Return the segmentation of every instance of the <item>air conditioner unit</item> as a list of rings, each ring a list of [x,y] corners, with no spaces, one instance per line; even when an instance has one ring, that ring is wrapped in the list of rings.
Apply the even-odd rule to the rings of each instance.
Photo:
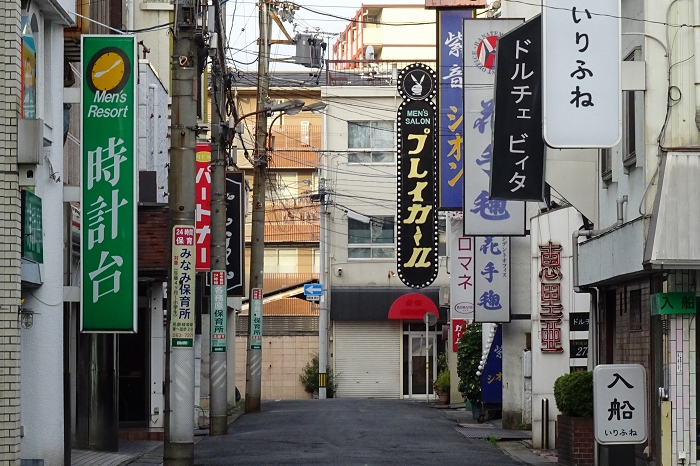
[[[439,303],[440,307],[449,307],[450,305],[450,287],[448,286],[442,286],[440,287],[439,298]]]
[[[18,164],[39,165],[43,163],[43,147],[44,139],[43,135],[44,123],[43,119],[18,119]]]

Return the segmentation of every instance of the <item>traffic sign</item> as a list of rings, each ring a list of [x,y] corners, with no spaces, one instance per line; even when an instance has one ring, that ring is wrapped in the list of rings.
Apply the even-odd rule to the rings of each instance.
[[[304,284],[304,295],[308,297],[311,296],[316,296],[320,297],[322,295],[323,291],[322,284],[318,283],[310,283],[308,284]]]
[[[593,372],[594,398],[594,415],[595,439],[602,444],[635,444],[644,443],[647,438],[646,393],[646,372],[643,366],[636,364],[610,364],[596,366]]]

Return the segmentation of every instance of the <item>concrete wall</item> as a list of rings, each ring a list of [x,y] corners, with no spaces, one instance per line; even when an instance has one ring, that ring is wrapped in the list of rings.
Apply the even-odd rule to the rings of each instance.
[[[169,147],[170,139],[167,138],[169,121],[168,116],[168,96],[165,86],[158,77],[152,64],[146,60],[139,60],[138,102],[137,147],[139,164],[138,171],[156,171],[157,202],[166,203],[168,198],[163,195],[168,192],[168,175],[167,164],[169,160]]]
[[[156,74],[162,82],[166,90],[170,90],[171,47],[170,42],[171,36],[163,29],[153,31],[137,33],[137,41],[143,41],[145,46],[150,49],[150,53],[146,58],[153,63],[153,67]],[[141,29],[167,23],[172,20],[171,16],[174,8],[170,2],[164,2],[140,0],[130,0],[135,4],[134,13],[134,29]],[[140,45],[138,48],[139,56],[143,59],[143,49]]]

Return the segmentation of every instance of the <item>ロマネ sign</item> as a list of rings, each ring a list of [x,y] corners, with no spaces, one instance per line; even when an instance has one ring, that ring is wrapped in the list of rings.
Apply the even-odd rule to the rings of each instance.
[[[137,221],[136,188],[137,155],[135,149],[135,113],[137,106],[136,83],[136,44],[134,36],[82,35],[82,91],[81,214],[83,221],[81,232],[81,271],[82,281],[81,306],[81,332],[136,332],[137,255],[136,232]]]
[[[696,314],[697,304],[697,298],[695,292],[669,292],[667,293],[657,293],[651,295],[651,315],[693,314]]]
[[[437,189],[436,156],[436,109],[432,100],[434,96],[436,79],[434,71],[428,66],[421,64],[414,64],[406,67],[400,73],[397,82],[399,92],[405,100],[398,108],[397,139],[398,162],[397,167],[397,273],[403,283],[414,288],[421,288],[429,285],[437,278],[439,264],[437,255],[438,233],[438,221],[435,205]]]
[[[496,82],[494,104],[490,191],[490,199],[533,201],[542,201],[544,193],[544,143],[541,136],[542,120],[541,79],[541,15],[533,19],[498,38]]]
[[[594,399],[594,429],[597,442],[603,444],[638,444],[643,443],[647,440],[646,389],[646,372],[643,366],[636,364],[597,365],[593,371]]]
[[[463,227],[461,218],[456,218],[458,213],[448,213],[450,233],[450,271],[450,320],[461,319],[467,322],[474,322],[474,281],[475,265],[474,261],[475,249],[475,238],[462,236]]]
[[[42,199],[30,191],[24,189],[22,192],[22,226],[21,230],[22,240],[22,257],[29,260],[39,263],[43,263],[43,228]]]
[[[615,146],[621,138],[621,113],[621,35],[620,0],[543,0],[543,69],[543,137],[547,144],[556,148],[607,148]]]

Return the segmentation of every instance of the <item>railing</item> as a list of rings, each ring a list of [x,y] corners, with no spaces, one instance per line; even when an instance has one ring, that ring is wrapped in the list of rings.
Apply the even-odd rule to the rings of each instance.
[[[396,61],[374,60],[327,60],[326,75],[326,82],[328,86],[391,86],[396,85],[396,81],[399,71],[416,61]],[[435,61],[426,61],[423,63],[435,68]]]

